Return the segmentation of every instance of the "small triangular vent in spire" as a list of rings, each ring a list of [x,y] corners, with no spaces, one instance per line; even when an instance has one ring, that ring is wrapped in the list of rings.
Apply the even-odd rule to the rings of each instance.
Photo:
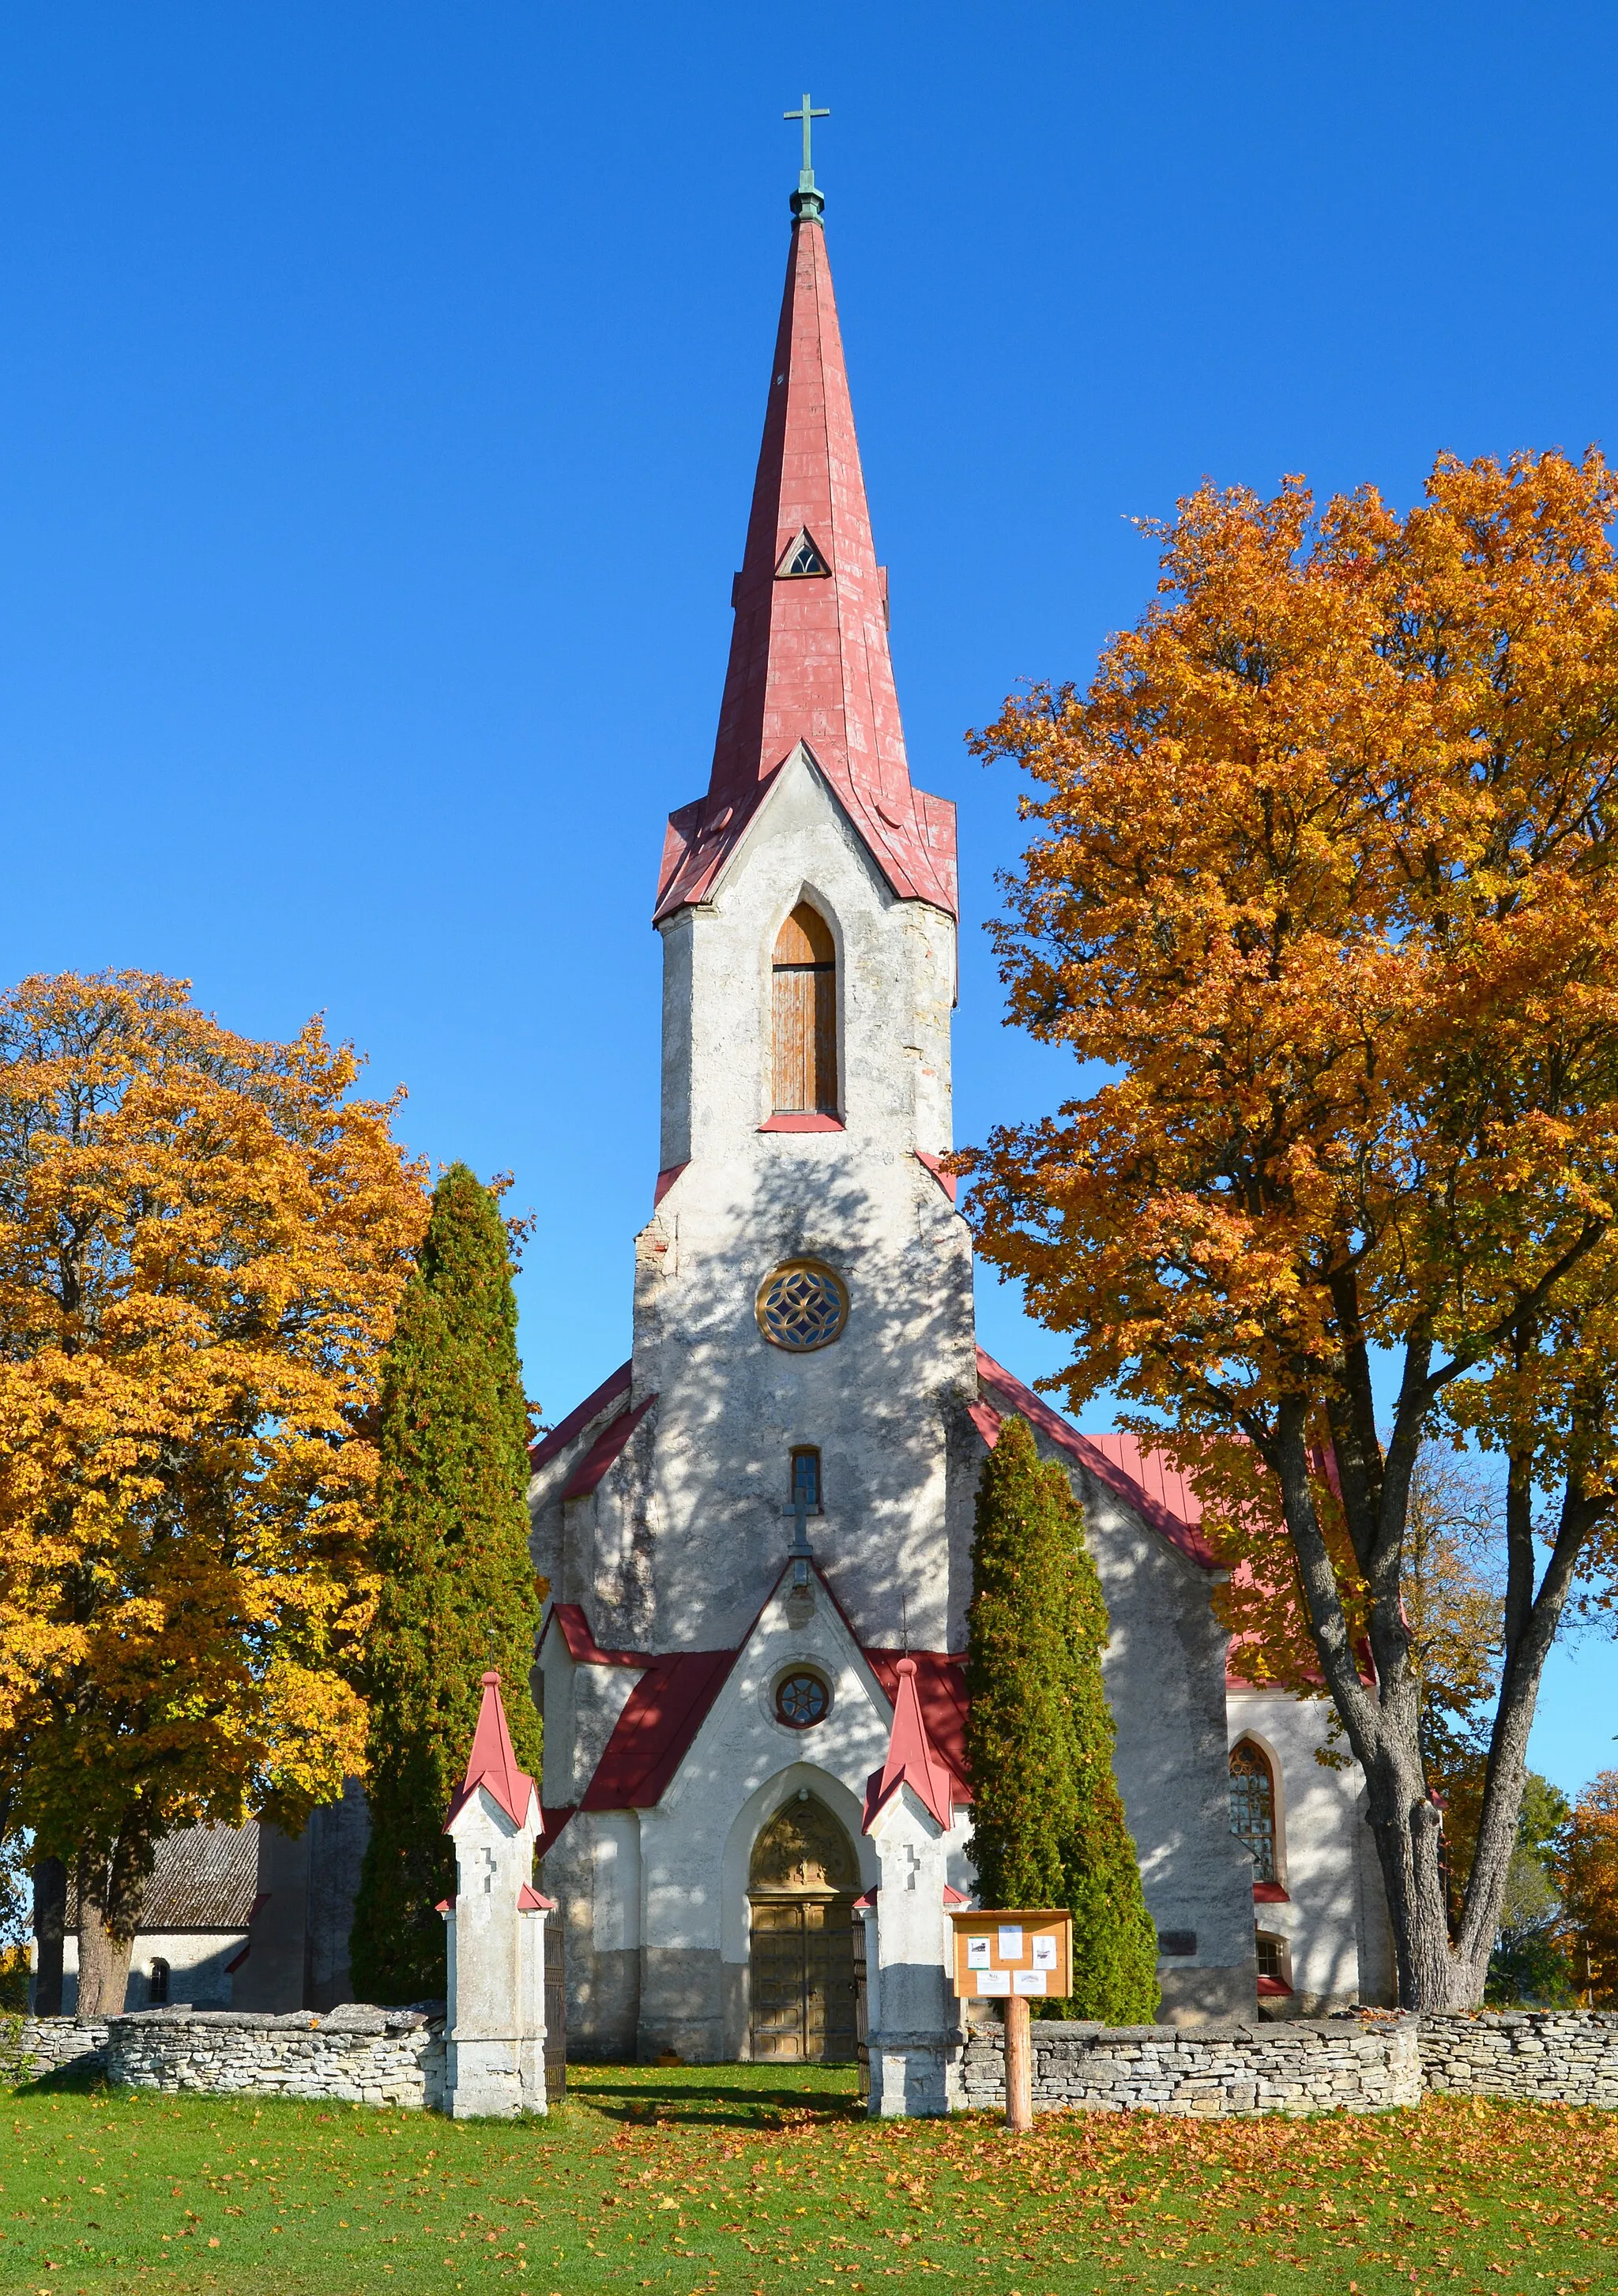
[[[831,569],[806,528],[802,528],[783,555],[776,568],[776,578],[829,576]]]

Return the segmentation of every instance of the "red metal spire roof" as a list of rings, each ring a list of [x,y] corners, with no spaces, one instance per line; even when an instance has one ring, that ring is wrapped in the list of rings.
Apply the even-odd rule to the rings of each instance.
[[[538,1796],[533,1779],[518,1766],[500,1693],[498,1672],[491,1669],[481,1676],[482,1697],[464,1780],[447,1815],[446,1832],[480,1785],[485,1787],[519,1828],[526,1822],[531,1800],[537,1807]]]
[[[933,1750],[916,1688],[917,1666],[908,1654],[898,1660],[894,1717],[886,1760],[881,1772],[874,1774],[867,1786],[865,1829],[867,1833],[879,1810],[900,1785],[908,1783],[943,1830],[950,1829],[953,1781],[949,1770]]]
[[[671,816],[661,874],[656,915],[703,898],[776,773],[801,740],[850,814],[896,894],[957,912],[955,807],[911,786],[888,643],[885,569],[877,567],[817,196],[795,218],[743,563],[734,587],[735,626],[708,796]]]

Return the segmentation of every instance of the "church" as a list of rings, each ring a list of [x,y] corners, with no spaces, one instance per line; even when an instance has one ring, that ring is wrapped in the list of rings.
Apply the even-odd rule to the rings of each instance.
[[[973,1892],[963,1674],[975,1485],[1006,1415],[1021,1413],[1073,1481],[1110,1611],[1105,1682],[1117,1727],[1115,1765],[1158,1940],[1163,2020],[1310,2013],[1393,1997],[1391,1935],[1357,1767],[1322,1766],[1328,1707],[1244,1685],[1210,1601],[1220,1570],[1186,1480],[1129,1436],[1079,1432],[975,1343],[971,1238],[948,1169],[958,917],[954,807],[912,783],[889,651],[888,572],[875,557],[822,218],[808,153],[798,189],[709,789],[669,816],[651,910],[663,948],[661,1152],[635,1253],[630,1358],[534,1447],[530,1493],[534,1567],[549,1587],[534,1684],[544,1718],[543,1886],[562,1907],[570,2054],[612,2060],[819,2059],[855,2053],[860,1901],[878,1881],[864,1797],[888,1750],[904,1659],[947,1790],[947,1870],[954,1890]],[[366,1824],[354,1785],[294,1841],[270,1826],[200,1830],[165,1845],[127,1999],[285,2011],[349,1999],[347,1941]],[[63,1970],[44,2006],[74,2006],[71,1923]]]
[[[610,2058],[816,2058],[852,2053],[858,1899],[877,1879],[862,1798],[887,1749],[900,1659],[909,1654],[932,1743],[950,1775],[949,1882],[973,1891],[963,1671],[975,1484],[1005,1415],[1020,1412],[1073,1481],[1111,1613],[1105,1677],[1117,1725],[1116,1768],[1159,1940],[1162,2018],[1184,2022],[1390,1999],[1392,1949],[1359,1771],[1319,1765],[1328,1709],[1241,1684],[1209,1601],[1220,1571],[1185,1480],[1128,1436],[1080,1434],[975,1343],[971,1238],[947,1168],[958,919],[954,808],[911,782],[889,647],[888,576],[873,540],[818,193],[807,164],[798,190],[709,790],[669,816],[652,910],[663,950],[661,1152],[648,1222],[636,1238],[631,1357],[535,1447],[530,1496],[535,1562],[551,1587],[538,1656],[544,1718],[545,1886],[563,1909],[571,2053]]]

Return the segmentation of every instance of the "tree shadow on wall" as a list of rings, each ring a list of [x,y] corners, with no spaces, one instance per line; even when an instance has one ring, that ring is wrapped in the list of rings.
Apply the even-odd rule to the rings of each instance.
[[[668,1426],[648,1424],[621,1488],[619,1537],[595,1558],[599,1640],[665,1648],[684,1639],[657,1587],[662,1541],[649,1500],[658,1456],[660,1497],[688,1538],[699,1524],[716,1597],[699,1633],[707,1647],[752,1616],[785,1559],[791,1447],[807,1442],[822,1447],[825,1513],[809,1526],[814,1553],[865,1640],[945,1648],[949,1613],[964,1610],[972,1462],[957,1459],[976,1390],[969,1270],[957,1267],[964,1237],[936,1183],[917,1168],[914,1186],[875,1200],[848,1160],[798,1156],[784,1144],[778,1165],[755,1177],[723,1250],[708,1256],[697,1279],[679,1269],[681,1249],[656,1242],[639,1256],[637,1288],[660,1321],[665,1373],[678,1365],[678,1414]],[[824,1262],[847,1289],[847,1324],[832,1345],[801,1353],[768,1345],[756,1318],[760,1287],[784,1262]],[[949,1505],[935,1478],[948,1458]]]

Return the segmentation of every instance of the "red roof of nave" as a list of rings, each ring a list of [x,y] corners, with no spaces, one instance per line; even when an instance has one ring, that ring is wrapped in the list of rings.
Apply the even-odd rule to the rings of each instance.
[[[1201,1528],[1202,1506],[1188,1481],[1159,1452],[1145,1450],[1134,1435],[1123,1434],[1085,1435],[1075,1429],[980,1347],[976,1357],[980,1382],[1007,1410],[1023,1415],[1040,1433],[1081,1464],[1134,1512],[1202,1569],[1220,1568],[1219,1558]],[[981,1402],[971,1414],[987,1442],[992,1443],[998,1431],[997,1412],[991,1431]]]
[[[911,785],[888,642],[885,570],[877,567],[823,227],[812,214],[795,219],[743,566],[734,586],[735,623],[709,792],[669,816],[655,916],[704,898],[774,776],[801,739],[897,894],[957,913],[955,807]],[[830,573],[785,577],[780,565],[802,533],[812,542]]]

